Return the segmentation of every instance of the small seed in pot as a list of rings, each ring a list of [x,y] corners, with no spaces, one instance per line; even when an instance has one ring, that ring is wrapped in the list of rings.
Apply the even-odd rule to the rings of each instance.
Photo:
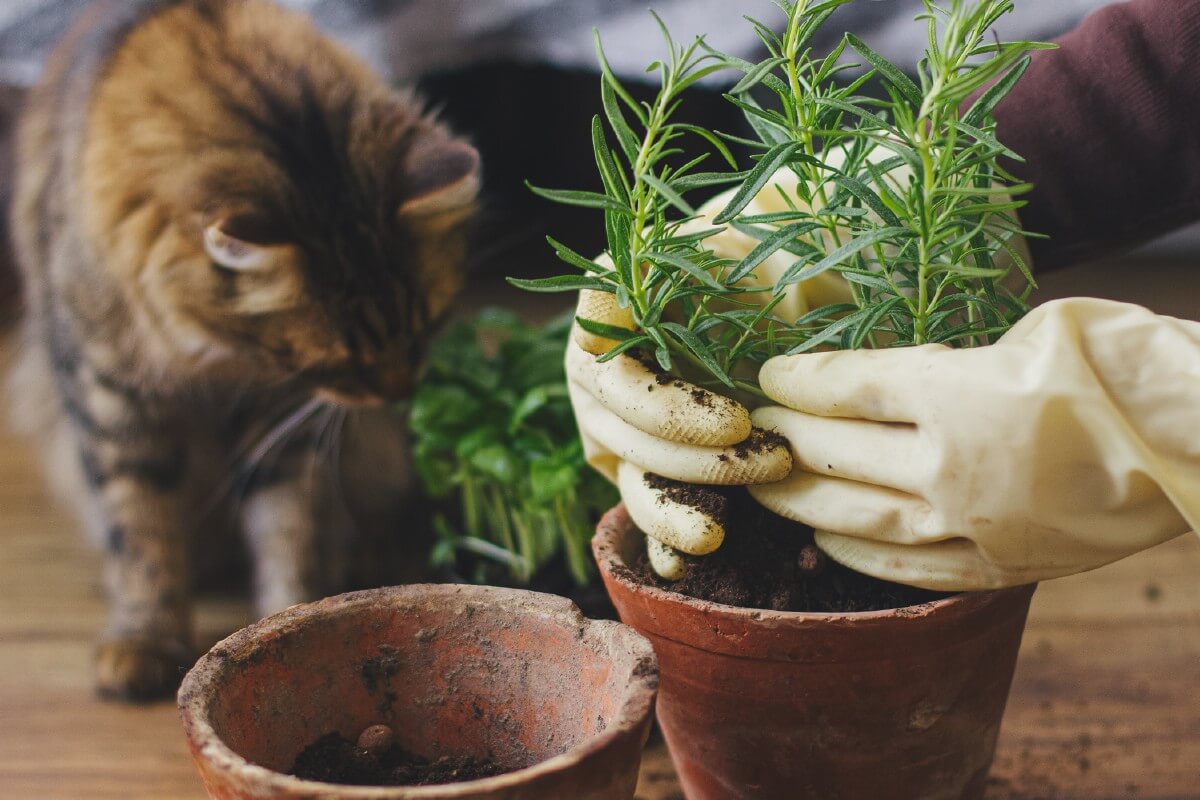
[[[827,558],[815,545],[809,545],[802,548],[798,556],[797,565],[801,573],[809,577],[816,577],[823,573],[827,565]]]
[[[381,756],[391,749],[395,742],[395,733],[388,725],[377,724],[364,729],[358,738],[357,743],[358,747],[366,750],[377,757]]]

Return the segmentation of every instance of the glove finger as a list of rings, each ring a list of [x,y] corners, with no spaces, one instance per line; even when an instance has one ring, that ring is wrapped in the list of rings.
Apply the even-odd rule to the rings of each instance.
[[[666,545],[651,537],[646,537],[646,543],[648,560],[655,573],[666,580],[673,581],[681,579],[686,572],[686,563],[679,553]]]
[[[835,561],[854,570],[880,579],[938,591],[970,591],[987,590],[1026,584],[1038,579],[1023,571],[1009,571],[985,559],[971,540],[958,538],[918,545],[907,545],[863,540],[819,530],[815,536],[816,545]]]
[[[948,349],[937,344],[918,347],[872,350],[843,351],[778,357],[768,360],[760,370],[759,381],[764,392],[774,401],[792,409],[816,415],[865,419],[883,422],[918,422],[922,401],[915,390],[926,376],[931,357]]]
[[[731,447],[708,447],[680,444],[653,436],[632,426],[607,409],[583,387],[569,380],[569,389],[579,425],[582,431],[621,459],[635,463],[646,471],[686,483],[714,485],[746,485],[779,481],[791,471],[791,456],[785,443],[772,441],[760,431],[753,432],[747,441]]]
[[[576,313],[576,317],[629,330],[636,330],[631,309],[621,307],[614,294],[593,290],[580,290]],[[576,324],[572,330],[572,340],[585,351],[597,356],[602,355],[617,345],[618,341],[594,334],[584,330]]]
[[[678,493],[653,487],[647,483],[645,470],[629,462],[622,462],[618,471],[618,484],[622,499],[632,520],[647,536],[673,549],[693,555],[706,555],[718,549],[723,542],[725,531],[721,519],[725,514],[725,498],[712,491],[704,493],[711,496],[712,502],[704,508],[679,502],[675,499]]]
[[[796,470],[784,480],[771,484],[749,487],[755,500],[776,514],[816,528],[867,539],[904,544],[926,543],[937,538],[921,528],[931,515],[928,505],[918,498],[892,489]]]
[[[685,444],[708,446],[724,446],[737,444],[749,437],[752,427],[748,409],[734,401],[674,378],[662,379],[634,357],[622,355],[603,363],[597,363],[597,358],[574,344],[568,344],[566,366],[569,379],[579,384],[606,408],[631,425],[653,436]]]
[[[913,425],[817,416],[775,406],[757,409],[753,415],[754,425],[778,432],[788,439],[796,468],[807,472],[833,476],[863,483],[892,488],[919,496],[927,484],[929,467],[933,460],[924,451],[924,442]]]
[[[613,484],[617,484],[617,474],[620,461],[614,454],[595,439],[581,430],[580,435],[586,462],[599,472]]]

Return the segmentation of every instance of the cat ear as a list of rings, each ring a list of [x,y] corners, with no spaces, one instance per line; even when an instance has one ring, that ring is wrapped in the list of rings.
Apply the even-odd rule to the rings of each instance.
[[[203,233],[204,247],[209,258],[219,266],[233,271],[246,272],[262,270],[276,262],[285,246],[273,241],[276,237],[267,235],[262,225],[252,217],[241,215],[221,217],[208,224]]]
[[[456,218],[469,212],[480,191],[480,158],[478,152],[470,145],[459,140],[440,137],[426,137],[412,146],[405,160],[403,181],[405,196],[398,213],[404,218],[452,216]]]

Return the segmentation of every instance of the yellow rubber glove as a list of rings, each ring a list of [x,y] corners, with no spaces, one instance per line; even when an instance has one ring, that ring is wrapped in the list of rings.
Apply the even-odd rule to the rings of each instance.
[[[791,459],[786,447],[736,448],[752,436],[750,412],[739,403],[678,380],[661,380],[652,370],[627,354],[599,364],[596,359],[618,343],[575,328],[566,358],[570,394],[589,463],[617,484],[633,521],[648,534],[648,552],[655,571],[667,578],[681,577],[684,565],[677,551],[695,555],[709,554],[722,544],[724,531],[721,521],[696,508],[671,500],[670,493],[651,487],[645,480],[647,472],[687,483],[715,485],[746,485],[778,481],[791,472]],[[790,288],[774,313],[797,318],[813,308],[852,299],[845,281],[835,274],[829,273]],[[583,318],[630,329],[634,327],[630,310],[620,308],[611,294],[583,291],[576,314]],[[781,191],[796,201],[796,176],[787,170],[777,173],[746,210],[745,214],[763,214],[787,210]],[[731,227],[705,241],[719,257],[743,259],[759,242]],[[765,261],[744,283],[771,288],[795,260],[782,250]],[[688,230],[704,228],[728,204],[733,192],[726,192],[705,204]],[[753,303],[753,293],[741,297]],[[771,296],[764,291],[763,303]]]
[[[1087,571],[1200,527],[1200,324],[1156,315],[1138,306],[1093,299],[1071,299],[1040,306],[991,347],[957,350],[934,346],[779,357],[766,363],[759,376],[763,390],[780,405],[756,410],[754,423],[781,432],[790,442],[796,467],[785,481],[750,489],[755,498],[774,512],[818,528],[817,544],[837,562],[880,578],[933,589],[976,590],[1016,585]]]

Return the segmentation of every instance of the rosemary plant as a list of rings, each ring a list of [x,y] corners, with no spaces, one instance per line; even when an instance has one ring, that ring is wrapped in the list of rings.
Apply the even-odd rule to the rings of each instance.
[[[613,293],[622,307],[630,308],[637,330],[628,331],[580,318],[582,328],[621,342],[605,359],[634,348],[653,353],[660,365],[711,387],[756,393],[757,365],[776,355],[802,353],[817,347],[890,347],[935,343],[966,347],[990,343],[1025,313],[1033,279],[1014,241],[1033,235],[1019,228],[1014,212],[1024,204],[1018,197],[1031,189],[1004,170],[1000,160],[1020,158],[996,139],[993,111],[1026,71],[1030,52],[1051,45],[993,40],[989,35],[998,19],[1012,10],[1014,0],[952,0],[942,7],[928,0],[920,18],[930,39],[914,80],[850,33],[829,53],[815,54],[810,43],[835,11],[853,0],[776,0],[788,18],[781,34],[758,20],[748,19],[766,48],[767,58],[755,64],[718,52],[699,39],[686,46],[676,44],[660,21],[669,57],[652,65],[661,78],[655,102],[637,104],[609,67],[597,36],[604,117],[593,121],[592,138],[604,194],[534,189],[551,200],[603,210],[607,234],[607,260],[590,260],[551,238],[557,256],[583,273],[513,284],[534,291],[594,290]],[[721,70],[737,70],[742,76],[726,95],[747,118],[754,138],[718,134],[674,121],[686,88]],[[850,284],[854,302],[817,308],[798,319],[782,319],[773,311],[792,286],[832,269]],[[747,303],[745,278],[781,249],[795,259],[766,302]],[[790,170],[799,181],[796,196],[780,191],[785,212],[751,215],[746,208],[780,170]],[[760,240],[758,246],[742,260],[718,259],[705,242],[729,225]],[[698,224],[690,196],[720,185],[737,185],[727,205],[706,224]],[[681,164],[679,139],[699,135],[712,151]],[[755,164],[740,171],[728,143],[750,148]],[[702,173],[698,168],[715,152],[728,169]],[[851,50],[867,63],[847,64]],[[866,72],[849,81],[846,76],[866,66]]]

